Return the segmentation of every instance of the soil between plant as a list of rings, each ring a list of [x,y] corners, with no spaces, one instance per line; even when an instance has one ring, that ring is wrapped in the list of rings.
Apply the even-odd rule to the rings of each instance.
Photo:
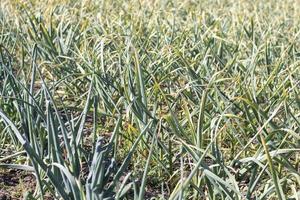
[[[27,193],[33,192],[35,188],[36,184],[35,178],[33,174],[19,170],[7,169],[0,169],[0,200],[12,200],[23,199],[23,196]]]

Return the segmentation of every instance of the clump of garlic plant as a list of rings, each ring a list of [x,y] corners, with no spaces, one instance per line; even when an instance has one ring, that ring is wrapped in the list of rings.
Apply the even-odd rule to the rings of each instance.
[[[0,152],[8,148],[13,149],[12,155],[0,156],[0,167],[21,169],[35,174],[37,184],[34,194],[27,195],[26,199],[43,199],[50,194],[53,198],[66,200],[133,199],[298,199],[300,194],[300,135],[300,65],[299,18],[300,4],[295,0],[278,1],[274,0],[261,1],[231,0],[222,1],[162,0],[151,1],[139,0],[124,1],[69,0],[41,2],[37,1],[1,0],[0,8]]]

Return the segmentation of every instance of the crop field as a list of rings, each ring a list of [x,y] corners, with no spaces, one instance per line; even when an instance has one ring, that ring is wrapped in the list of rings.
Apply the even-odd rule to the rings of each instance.
[[[194,200],[300,200],[300,0],[127,0],[0,0],[0,200],[22,199],[27,200],[141,200],[145,199]]]

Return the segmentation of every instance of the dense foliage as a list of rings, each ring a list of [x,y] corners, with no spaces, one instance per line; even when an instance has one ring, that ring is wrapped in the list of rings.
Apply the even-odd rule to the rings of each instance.
[[[90,200],[107,199],[296,199],[300,196],[300,48],[300,3],[296,0],[285,0],[281,1],[215,0],[196,1],[192,0],[133,0],[129,1],[67,0],[36,1],[32,0],[0,0],[0,168],[16,168],[34,173],[37,181],[35,192],[27,195],[26,199],[44,199],[46,194],[58,199]]]

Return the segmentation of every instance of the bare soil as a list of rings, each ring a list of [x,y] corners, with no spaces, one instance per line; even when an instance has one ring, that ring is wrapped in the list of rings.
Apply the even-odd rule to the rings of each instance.
[[[33,174],[32,173],[28,173],[20,170],[8,169],[0,169],[0,200],[10,200],[23,199],[23,196],[27,193],[33,192],[35,188],[36,184],[35,178]]]

